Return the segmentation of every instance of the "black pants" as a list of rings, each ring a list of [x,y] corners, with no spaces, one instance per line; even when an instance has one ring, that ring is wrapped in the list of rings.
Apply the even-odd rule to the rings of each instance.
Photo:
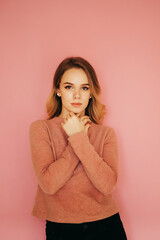
[[[47,221],[46,222],[46,240],[127,240],[126,234],[121,220],[119,214],[119,213],[116,214],[110,217],[100,220],[92,222],[87,222],[78,224],[64,223],[58,223]]]

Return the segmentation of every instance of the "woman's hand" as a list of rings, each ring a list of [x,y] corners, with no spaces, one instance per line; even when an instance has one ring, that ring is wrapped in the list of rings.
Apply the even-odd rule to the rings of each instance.
[[[83,130],[85,130],[85,131],[87,135],[88,129],[90,127],[90,123],[88,122],[92,122],[91,121],[88,116],[86,116],[80,117],[80,113],[76,115],[72,112],[70,112],[64,120],[64,123],[62,123],[62,126],[68,136],[70,136],[74,134]]]
[[[87,135],[88,131],[88,130],[90,126],[91,122],[90,118],[88,116],[84,116],[80,118],[80,119],[84,126],[84,129]]]

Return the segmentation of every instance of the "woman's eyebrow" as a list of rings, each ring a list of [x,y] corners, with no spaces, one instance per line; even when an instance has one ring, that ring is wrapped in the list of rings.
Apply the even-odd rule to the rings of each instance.
[[[66,84],[74,85],[75,84],[68,82],[63,83]],[[83,83],[85,84],[81,84],[81,86],[86,85],[90,86],[89,85],[88,83]]]

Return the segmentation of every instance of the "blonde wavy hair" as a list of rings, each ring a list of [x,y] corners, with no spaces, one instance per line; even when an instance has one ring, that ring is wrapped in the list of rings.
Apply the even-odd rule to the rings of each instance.
[[[96,73],[94,69],[88,61],[80,57],[69,57],[67,58],[66,58],[60,63],[55,72],[53,80],[53,86],[49,96],[48,97],[46,103],[46,108],[48,116],[48,120],[59,116],[61,112],[62,108],[62,105],[61,98],[57,96],[57,91],[55,90],[59,89],[59,87],[61,80],[62,76],[64,72],[72,68],[79,68],[83,69],[86,74],[88,78],[88,81],[90,85],[91,97],[89,101],[88,105],[85,110],[85,115],[89,116],[89,117],[93,123],[98,124],[102,124],[103,119],[105,114],[107,113],[105,104],[100,103],[99,97],[101,92],[101,90],[97,77]]]

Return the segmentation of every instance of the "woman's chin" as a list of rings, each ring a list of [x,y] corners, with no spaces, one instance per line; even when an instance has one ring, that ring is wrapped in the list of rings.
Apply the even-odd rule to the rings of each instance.
[[[79,110],[75,111],[77,110],[72,110],[75,115],[79,114],[82,115],[83,115],[83,112],[85,111],[79,111],[81,110],[77,111]]]

